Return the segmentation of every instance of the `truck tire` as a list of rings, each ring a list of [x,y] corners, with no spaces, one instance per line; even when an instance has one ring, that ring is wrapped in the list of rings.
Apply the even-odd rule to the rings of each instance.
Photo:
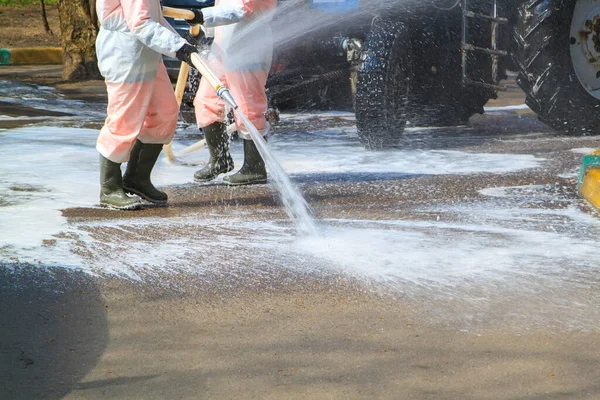
[[[362,144],[368,149],[375,150],[398,146],[406,125],[406,117],[408,109],[409,82],[411,65],[407,54],[409,33],[407,24],[397,19],[377,17],[373,22],[367,39],[359,68],[355,106],[358,134]]]
[[[367,40],[363,62],[359,71],[355,108],[359,135],[363,144],[369,148],[374,149],[398,146],[402,133],[407,121],[411,126],[453,126],[465,124],[473,114],[485,112],[483,107],[495,94],[492,90],[462,85],[462,75],[460,45],[460,9],[433,12],[428,5],[425,11],[403,16],[403,20],[378,18],[374,22]],[[469,70],[470,78],[491,82],[491,57],[470,55]],[[475,44],[483,47],[490,39],[488,23],[487,28],[482,26]]]
[[[587,18],[593,15],[600,16],[600,7],[594,0],[539,0],[537,1],[524,1],[518,8],[513,34],[516,45],[513,54],[514,60],[519,69],[518,83],[525,92],[527,105],[537,114],[539,119],[548,125],[567,134],[583,135],[600,130],[598,124],[600,120],[600,84],[594,81],[599,81],[600,73],[594,66],[600,56],[598,45],[600,26],[598,22]]]

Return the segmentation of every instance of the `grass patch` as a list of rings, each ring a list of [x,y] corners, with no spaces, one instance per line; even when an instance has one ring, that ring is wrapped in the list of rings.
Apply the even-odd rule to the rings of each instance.
[[[32,4],[39,4],[39,0],[0,0],[0,5],[5,6],[15,7],[24,6]],[[44,0],[45,4],[57,4],[58,0]]]
[[[46,10],[49,24],[53,34],[51,35],[45,32],[43,27],[39,2],[32,1],[30,4],[23,4],[23,0],[19,0],[19,5],[15,6],[8,6],[4,5],[6,1],[16,3],[17,0],[0,0],[0,49],[5,48],[34,47],[60,47],[59,35],[60,31],[60,26],[58,14],[58,8],[56,4],[46,4]]]

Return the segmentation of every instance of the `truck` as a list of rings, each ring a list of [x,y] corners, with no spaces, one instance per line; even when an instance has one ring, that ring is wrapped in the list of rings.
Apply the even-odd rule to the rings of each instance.
[[[595,0],[281,0],[271,23],[276,40],[279,33],[284,39],[275,41],[275,54],[267,88],[272,107],[283,110],[293,108],[331,108],[354,110],[360,141],[366,149],[377,150],[402,146],[406,126],[453,126],[466,124],[472,115],[484,112],[484,105],[506,88],[503,84],[508,72],[516,72],[518,86],[525,92],[526,103],[541,121],[560,132],[570,135],[589,135],[598,132],[600,112],[600,3]],[[291,24],[307,26],[302,30],[289,32]],[[194,0],[167,0],[174,3]]]

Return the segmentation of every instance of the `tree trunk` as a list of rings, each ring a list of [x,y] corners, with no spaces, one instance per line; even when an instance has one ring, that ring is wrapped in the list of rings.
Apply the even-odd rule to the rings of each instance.
[[[92,20],[92,22],[97,29],[99,29],[98,18],[96,10],[96,4],[97,0],[90,0],[90,4],[89,5],[90,9],[90,13]]]
[[[76,80],[97,79],[101,78],[98,68],[95,50],[95,42],[98,30],[94,23],[90,7],[90,0],[58,0],[58,6],[61,32],[60,37],[63,50],[63,79],[68,80]]]
[[[47,17],[45,5],[44,0],[40,0],[41,9],[41,13],[43,25],[45,33],[52,35],[54,35],[53,34],[49,26],[49,23]]]

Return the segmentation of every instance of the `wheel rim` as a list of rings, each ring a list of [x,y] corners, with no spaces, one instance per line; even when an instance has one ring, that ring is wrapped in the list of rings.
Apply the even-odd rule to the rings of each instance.
[[[574,8],[570,31],[570,48],[571,58],[574,70],[581,84],[586,91],[595,98],[600,100],[600,3],[594,0],[578,0]]]

